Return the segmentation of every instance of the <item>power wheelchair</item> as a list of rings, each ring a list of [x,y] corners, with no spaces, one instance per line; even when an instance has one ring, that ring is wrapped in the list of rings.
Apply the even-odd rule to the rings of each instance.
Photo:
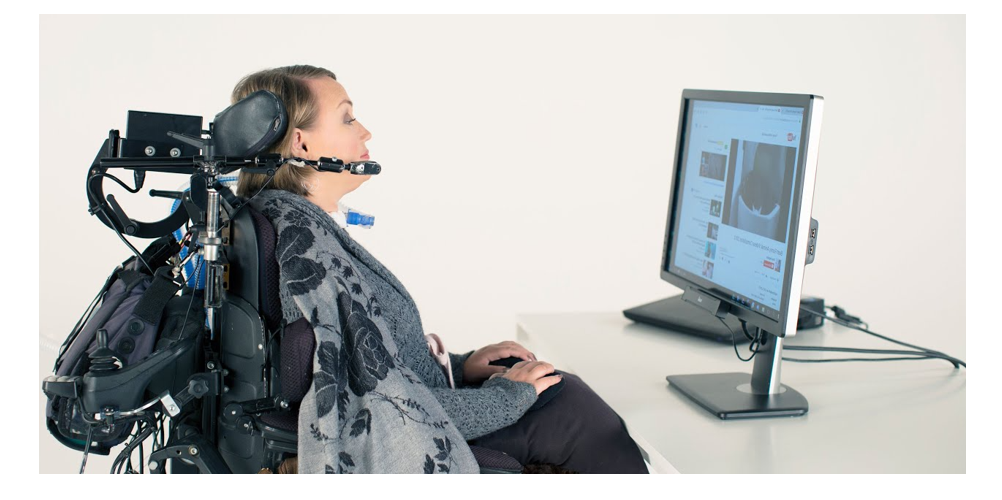
[[[59,418],[46,418],[50,432],[62,443],[85,453],[107,454],[124,440],[124,447],[111,470],[132,472],[132,454],[150,436],[154,444],[148,459],[140,455],[139,473],[145,463],[151,473],[253,473],[274,468],[297,453],[298,405],[312,384],[315,335],[306,319],[285,325],[278,295],[278,265],[275,259],[276,233],[270,222],[220,181],[223,175],[239,170],[267,174],[268,182],[285,162],[300,162],[321,171],[377,174],[381,168],[376,162],[345,163],[333,157],[313,162],[264,153],[286,133],[287,115],[280,99],[268,91],[258,91],[216,115],[208,130],[200,130],[203,118],[129,111],[129,138],[112,129],[87,173],[87,193],[91,212],[129,244],[122,234],[158,240],[122,265],[130,270],[173,282],[181,294],[162,293],[187,306],[180,330],[158,332],[154,349],[143,358],[126,364],[121,342],[109,346],[107,330],[97,330],[91,339],[80,335],[81,326],[93,311],[94,303],[59,352],[61,358],[68,352],[89,353],[90,367],[80,374],[58,369],[42,383],[51,407],[59,400],[79,427],[77,434],[68,432]],[[103,180],[110,177],[132,193],[140,191],[147,171],[189,174],[190,189],[180,192],[150,190],[150,195],[176,199],[176,211],[161,221],[150,223],[130,219],[112,195],[104,196]],[[518,473],[523,468],[516,460],[498,451],[471,446],[483,473]],[[115,167],[134,171],[134,190],[107,172]],[[184,238],[174,238],[173,233],[186,224],[190,228]],[[179,272],[183,265],[192,270],[187,277]]]

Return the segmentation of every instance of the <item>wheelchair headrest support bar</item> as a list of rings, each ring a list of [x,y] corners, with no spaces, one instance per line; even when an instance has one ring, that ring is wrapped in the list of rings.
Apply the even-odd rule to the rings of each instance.
[[[119,153],[117,131],[112,130],[88,173],[87,186],[87,195],[90,202],[90,212],[98,217],[104,224],[120,233],[143,238],[157,238],[170,233],[183,225],[190,218],[182,203],[172,215],[156,222],[144,222],[131,219],[110,194],[105,200],[103,185],[108,169],[119,168],[145,173],[150,172],[176,173],[204,177],[206,185],[213,186],[216,177],[239,170],[273,176],[279,167],[287,163],[300,167],[312,168],[320,172],[342,172],[346,170],[355,175],[378,175],[382,167],[376,162],[368,161],[347,163],[335,157],[323,157],[316,161],[299,158],[285,158],[278,154],[264,154],[251,159],[236,159],[232,158],[210,159],[204,156],[169,158],[125,158],[113,157]],[[142,187],[142,176],[137,175],[136,192]],[[193,200],[196,205],[203,207],[207,204],[201,200]],[[102,153],[110,153],[111,157],[103,156]],[[197,224],[204,221],[193,221]]]

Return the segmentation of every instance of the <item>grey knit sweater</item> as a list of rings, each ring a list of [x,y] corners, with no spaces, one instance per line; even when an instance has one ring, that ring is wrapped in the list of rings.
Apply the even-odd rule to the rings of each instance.
[[[429,352],[417,306],[405,288],[393,274],[337,224],[332,224],[335,230],[333,237],[352,259],[352,267],[360,274],[359,278],[370,287],[379,299],[380,314],[389,327],[389,332],[397,346],[401,359],[416,374],[438,400],[460,432],[468,441],[516,423],[538,398],[532,384],[496,377],[477,386],[466,386],[463,382],[463,365],[473,351],[461,355],[449,353],[456,390],[450,388],[444,372]],[[269,189],[261,193],[252,203],[258,209],[267,198],[276,197],[288,200],[292,197],[303,198],[287,192]],[[314,211],[309,216],[330,217],[314,203],[294,203],[302,210]],[[282,311],[286,319],[302,317],[302,313],[295,309],[292,300],[283,300],[283,310],[292,305],[293,309]],[[267,210],[261,210],[264,216],[270,218]]]

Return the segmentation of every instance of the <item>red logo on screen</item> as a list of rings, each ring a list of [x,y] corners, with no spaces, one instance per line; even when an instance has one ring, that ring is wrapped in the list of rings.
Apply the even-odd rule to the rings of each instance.
[[[782,263],[780,259],[776,259],[771,257],[767,258],[763,261],[763,267],[777,272],[781,272]]]
[[[796,135],[792,133],[788,133],[787,138],[788,141],[793,141],[796,139]]]

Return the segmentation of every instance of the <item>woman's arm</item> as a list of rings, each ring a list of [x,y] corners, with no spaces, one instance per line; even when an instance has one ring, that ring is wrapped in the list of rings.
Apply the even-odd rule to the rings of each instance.
[[[472,355],[474,351],[470,351],[464,354],[459,354],[449,353],[450,362],[452,369],[453,377],[455,386],[457,389],[465,386],[464,379],[464,365],[468,358]]]
[[[467,440],[474,439],[513,424],[519,420],[537,399],[537,391],[531,383],[513,381],[502,377],[496,377],[487,381],[479,388],[469,388],[427,387],[446,410],[453,423]]]

